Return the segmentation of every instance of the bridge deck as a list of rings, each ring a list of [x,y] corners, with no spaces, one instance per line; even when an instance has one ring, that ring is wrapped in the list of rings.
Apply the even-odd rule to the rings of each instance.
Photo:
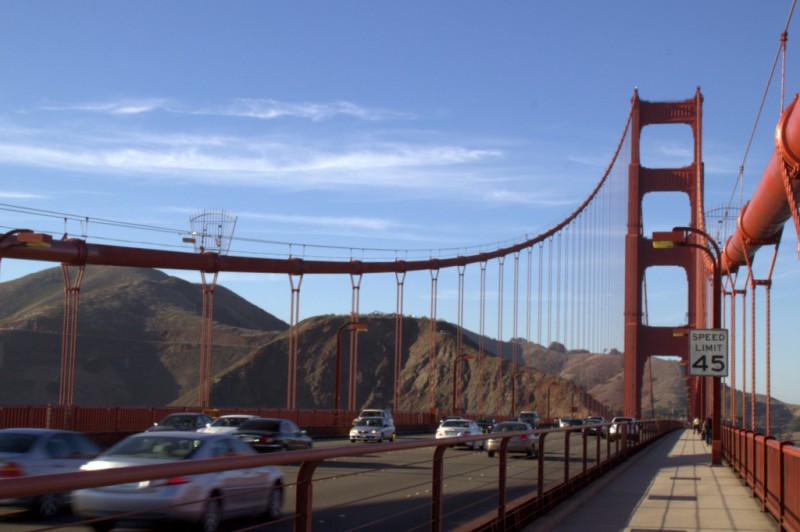
[[[761,512],[759,500],[751,496],[750,488],[743,484],[733,469],[727,466],[711,466],[710,448],[690,429],[669,434],[597,481],[573,498],[539,519],[525,530],[529,532],[551,531],[616,530],[640,531],[649,530],[674,531],[703,530],[728,530],[773,531],[780,529],[770,514]]]

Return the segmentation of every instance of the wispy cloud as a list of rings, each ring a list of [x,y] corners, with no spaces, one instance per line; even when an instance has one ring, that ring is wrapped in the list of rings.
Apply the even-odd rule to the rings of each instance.
[[[43,199],[47,197],[43,195],[25,192],[6,191],[0,190],[0,199],[26,200],[29,199]]]
[[[402,224],[386,219],[381,218],[359,217],[341,217],[294,215],[267,214],[248,212],[238,214],[239,217],[288,224],[295,224],[311,226],[319,226],[354,229],[377,231],[383,231],[402,227]]]
[[[92,102],[69,104],[50,104],[42,106],[42,110],[51,111],[74,111],[109,114],[116,115],[132,115],[152,112],[159,110],[172,110],[167,105],[167,100],[154,98],[153,99],[131,100],[127,100],[103,102]]]
[[[414,115],[387,110],[366,108],[350,102],[343,101],[320,103],[309,102],[299,103],[282,102],[274,99],[237,99],[231,105],[215,111],[200,111],[204,113],[254,118],[264,120],[271,120],[288,117],[309,119],[313,121],[319,121],[339,116],[345,116],[370,121],[374,121],[390,119],[412,119]]]

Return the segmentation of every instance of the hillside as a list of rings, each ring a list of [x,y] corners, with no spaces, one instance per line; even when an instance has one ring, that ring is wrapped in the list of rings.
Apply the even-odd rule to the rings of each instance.
[[[81,404],[140,405],[167,404],[197,384],[202,303],[201,287],[154,270],[115,267],[87,267],[81,287],[78,326],[75,402]],[[64,283],[61,268],[53,268],[0,285],[0,403],[52,403],[58,400],[62,326],[64,311]],[[214,369],[227,367],[251,350],[267,343],[288,325],[218,285],[214,300]]]
[[[129,405],[196,405],[197,398],[201,302],[201,287],[151,269],[87,267],[80,293],[75,398],[76,404]],[[461,411],[511,413],[512,354],[516,344],[518,363],[516,409],[536,409],[543,415],[566,416],[574,405],[576,415],[589,414],[582,402],[585,392],[614,411],[620,411],[623,403],[623,355],[615,349],[606,354],[595,354],[553,343],[548,348],[519,339],[498,344],[497,339],[485,338],[482,365],[477,334],[464,330],[461,351],[473,357],[462,364],[459,385]],[[0,404],[37,404],[58,402],[64,288],[61,268],[54,268],[0,285]],[[214,302],[212,405],[219,407],[285,407],[289,325],[217,285]],[[433,342],[429,319],[404,317],[399,411],[426,411],[432,400],[443,414],[452,410],[453,368],[458,353],[456,325],[437,321]],[[297,407],[303,409],[331,409],[333,404],[337,330],[349,317],[329,315],[307,318],[298,325]],[[369,329],[357,335],[358,392],[356,406],[392,406],[395,316],[374,313],[359,318]],[[675,360],[653,359],[644,376],[642,409],[645,416],[673,417],[686,413],[683,369]],[[349,335],[343,335],[340,406],[346,409],[348,395]],[[772,416],[775,427],[788,426],[794,419],[796,407],[773,400]],[[434,380],[429,379],[431,344],[436,346]],[[763,413],[764,397],[757,399],[757,409]]]

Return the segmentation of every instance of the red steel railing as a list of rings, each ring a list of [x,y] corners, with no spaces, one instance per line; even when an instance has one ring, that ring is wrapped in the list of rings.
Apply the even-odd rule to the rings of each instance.
[[[800,530],[800,463],[800,449],[788,441],[778,441],[774,437],[761,435],[745,429],[728,426],[722,426],[723,456],[740,477],[751,489],[753,496],[761,501],[763,510],[769,512],[777,521],[783,530]]]

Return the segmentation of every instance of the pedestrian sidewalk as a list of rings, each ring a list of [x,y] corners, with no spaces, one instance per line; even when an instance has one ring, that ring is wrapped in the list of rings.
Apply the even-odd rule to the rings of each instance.
[[[771,515],[760,511],[760,501],[752,496],[749,487],[743,484],[733,469],[726,465],[712,466],[709,446],[690,429],[672,432],[617,467],[561,505],[543,516],[524,529],[526,532],[608,530],[637,532],[650,530],[671,531],[711,530],[724,531],[776,531],[780,528]]]

